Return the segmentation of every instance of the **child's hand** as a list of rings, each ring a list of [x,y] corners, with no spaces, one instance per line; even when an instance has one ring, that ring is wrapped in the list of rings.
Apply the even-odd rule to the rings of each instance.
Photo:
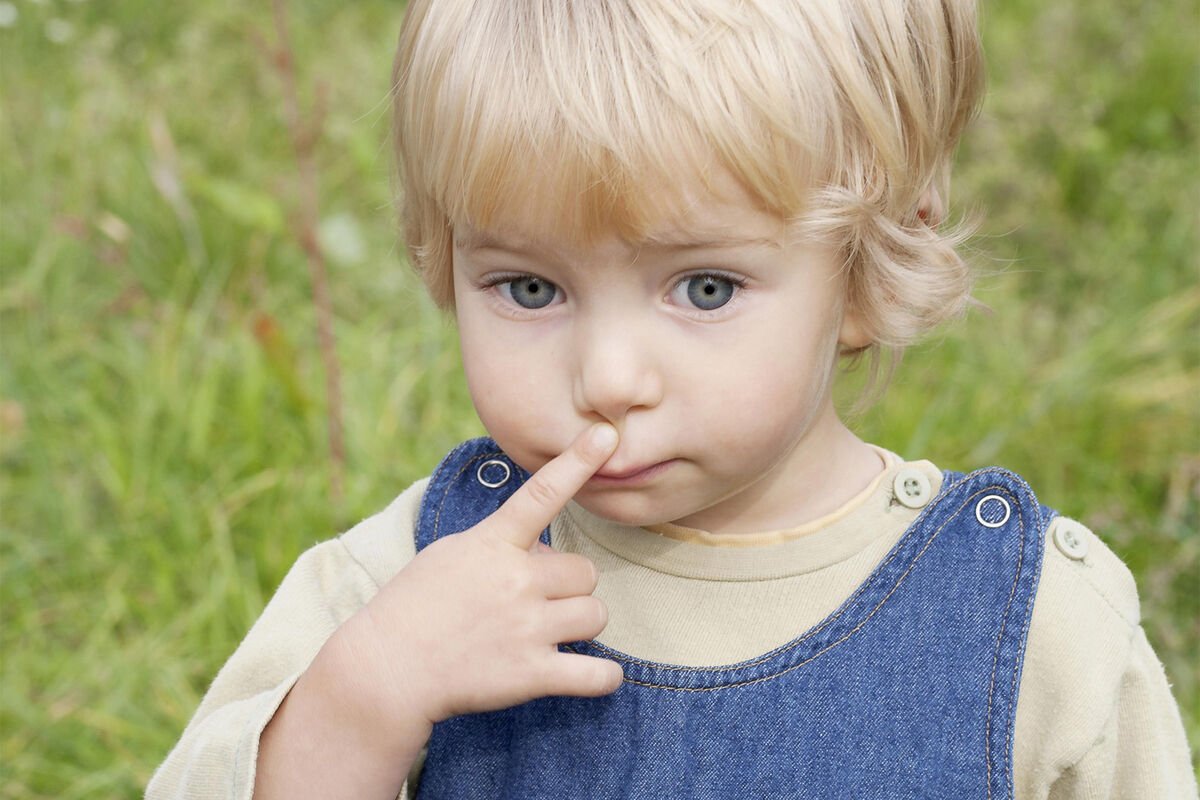
[[[388,707],[421,713],[430,724],[462,713],[501,709],[546,695],[599,696],[617,690],[623,677],[617,662],[557,651],[557,643],[594,638],[606,627],[607,611],[601,600],[592,596],[599,576],[593,564],[582,555],[558,553],[538,542],[540,533],[613,452],[618,438],[612,426],[597,425],[578,437],[565,452],[545,465],[496,512],[470,530],[437,540],[424,549],[349,623],[356,628],[356,650],[373,669],[381,701]]]

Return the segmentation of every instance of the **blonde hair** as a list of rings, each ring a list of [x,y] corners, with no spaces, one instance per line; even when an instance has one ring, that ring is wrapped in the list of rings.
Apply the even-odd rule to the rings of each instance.
[[[487,229],[533,219],[544,230],[584,240],[613,229],[635,242],[666,215],[679,210],[681,175],[698,176],[708,189],[715,168],[725,169],[763,206],[802,233],[841,247],[845,259],[846,303],[860,319],[873,351],[898,352],[936,324],[961,312],[969,297],[970,273],[955,249],[962,237],[919,219],[918,204],[930,191],[946,197],[950,158],[982,95],[983,71],[974,0],[502,0],[411,0],[394,63],[394,125],[401,193],[401,221],[411,261],[440,307],[452,307],[451,240],[456,225]]]

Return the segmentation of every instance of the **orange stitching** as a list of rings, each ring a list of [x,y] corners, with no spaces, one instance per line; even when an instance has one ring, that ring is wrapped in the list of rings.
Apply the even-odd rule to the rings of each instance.
[[[986,491],[1001,491],[1011,495],[1007,487],[991,486],[971,494],[928,539],[885,595],[858,624],[843,636],[802,661],[776,673],[749,680],[709,687],[677,687],[627,679],[627,683],[650,688],[687,692],[705,692],[749,686],[778,678],[806,665],[849,639],[865,626],[884,606],[896,592],[939,536],[973,499]],[[1004,636],[1023,569],[1026,547],[1024,517],[1021,504],[1017,502],[1020,545],[1014,578],[997,637],[990,679],[985,721],[985,775],[987,798],[992,798],[990,736],[995,693],[997,668]],[[843,603],[840,610],[790,643],[768,653],[757,659],[720,672],[749,669],[796,648],[837,621],[867,589],[868,579]],[[434,520],[433,539],[438,539],[441,513],[454,482],[479,461],[500,454],[495,452],[476,455],[468,460],[446,486]],[[634,659],[617,659],[627,663],[643,665],[659,670],[681,672],[713,672],[711,668],[668,665]],[[965,477],[943,491],[945,495],[969,479],[983,476],[991,472],[1004,472],[1013,478],[1031,495],[1033,490],[1017,475],[999,470],[987,470]],[[1016,691],[1017,677],[1027,643],[1024,639],[1019,646],[1010,684],[1010,703]],[[1006,754],[1012,743],[1013,713],[1010,707],[1006,727]],[[896,547],[872,574],[877,574],[898,557],[902,548]],[[624,654],[593,641],[594,649],[619,656]],[[935,506],[931,505],[913,522],[911,528],[921,524]],[[1005,768],[1006,785],[1011,793],[1013,787],[1012,770]],[[1031,592],[1026,607],[1027,616],[1035,599],[1035,592]],[[574,653],[579,651],[570,645],[563,648]]]
[[[795,639],[749,662],[739,662],[735,668],[715,670],[719,672],[730,672],[756,666],[799,646],[805,641],[821,632],[839,619],[867,589],[871,577],[888,567],[899,555],[902,549],[898,543],[887,556],[872,572],[872,573],[839,608],[836,612],[822,620],[817,626],[805,632]],[[596,642],[592,645],[597,649],[618,657],[614,660],[633,665],[643,665],[663,671],[678,672],[710,672],[715,671],[710,667],[698,667],[663,664],[627,657],[621,658],[626,655]],[[934,508],[932,503],[909,525],[909,530],[915,529]],[[655,684],[639,684],[657,688],[673,688],[665,686],[660,687]],[[934,539],[948,521],[947,522],[933,534]],[[563,645],[573,652],[579,652],[568,645]],[[954,513],[959,513],[965,504]]]
[[[1040,573],[1035,577],[1033,589],[1029,594],[1026,606],[1026,634],[1022,638],[1013,670],[1010,688],[1011,697],[1016,699],[1018,692],[1018,677],[1023,665],[1024,654],[1028,643],[1028,628],[1037,591],[1037,585],[1040,581]],[[1006,735],[1006,752],[1011,751],[1013,732],[1015,728],[1015,701],[1009,712],[1009,718]],[[1007,785],[1010,796],[1014,791],[1013,771],[1008,765],[1007,770]],[[1049,522],[1039,533],[1039,537],[1035,544],[1035,549],[1041,549]],[[1026,486],[1032,495],[1032,489]]]
[[[889,591],[870,612],[852,629],[842,637],[806,659],[779,672],[753,679],[708,687],[676,687],[629,679],[624,682],[645,687],[686,692],[704,692],[743,687],[775,679],[809,663],[835,647],[843,643],[856,633],[877,613],[896,591],[946,526],[975,498],[986,491],[1001,490],[1008,492],[1006,488],[992,486],[980,490],[969,496],[930,537]],[[832,618],[817,628],[783,648],[768,654],[755,662],[739,665],[736,669],[741,670],[761,663],[769,658],[798,646],[802,641],[828,625]],[[689,671],[714,671],[701,667],[689,667]],[[579,652],[567,644],[566,649],[575,652]],[[866,589],[861,586],[856,595]],[[636,662],[653,666],[650,662]],[[730,669],[717,672],[735,671]],[[1018,568],[1017,577],[1021,574]]]
[[[984,751],[985,749],[985,777],[986,797],[990,800],[992,793],[990,780],[991,770],[991,757],[990,736],[997,668],[1005,630],[1007,626],[1009,614],[1021,574],[1025,550],[1024,531],[1024,518],[1022,506],[1018,501],[1018,528],[1020,536],[1020,545],[1016,570],[1008,601],[1001,619],[1001,625],[995,647],[989,683],[988,700],[986,709]]]
[[[444,490],[440,503],[438,504],[433,526],[433,534],[431,542],[439,538],[438,531],[440,527],[440,521],[441,513],[454,482],[458,480],[473,464],[482,459],[497,455],[501,455],[501,453],[483,453],[475,456],[468,460],[459,471],[447,484]]]

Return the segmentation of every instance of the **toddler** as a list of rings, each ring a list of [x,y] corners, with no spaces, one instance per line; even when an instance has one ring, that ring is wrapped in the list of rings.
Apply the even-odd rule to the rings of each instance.
[[[1184,731],[1162,670],[1140,627],[1130,573],[1087,529],[1041,505],[1021,478],[998,468],[961,475],[866,444],[842,423],[830,395],[840,358],[866,358],[877,374],[922,333],[963,310],[971,286],[954,231],[942,228],[951,156],[982,95],[981,53],[971,0],[412,0],[395,60],[395,129],[408,253],[436,302],[455,316],[471,397],[490,438],[466,442],[377,516],[304,554],[214,684],[148,791],[149,797],[482,798],[955,798],[1194,797]]]

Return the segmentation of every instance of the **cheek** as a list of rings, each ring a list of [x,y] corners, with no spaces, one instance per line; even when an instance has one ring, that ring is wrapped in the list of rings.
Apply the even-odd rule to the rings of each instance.
[[[827,337],[824,332],[802,331],[784,328],[775,335],[736,338],[736,345],[719,359],[714,359],[709,368],[710,374],[718,374],[720,384],[727,388],[721,394],[746,398],[751,404],[770,407],[789,406],[805,402],[825,384],[836,353],[836,338]]]
[[[532,378],[528,362],[501,346],[484,338],[474,339],[465,336],[461,341],[463,367],[473,402],[482,420],[490,429],[493,424],[504,424],[504,420],[522,407],[515,399],[525,395],[531,391]]]
[[[706,420],[704,435],[713,437],[720,448],[739,460],[771,459],[769,454],[783,443],[793,440],[808,427],[814,414],[823,407],[829,391],[836,353],[836,339],[815,332],[804,341],[793,328],[787,337],[767,336],[710,365],[711,374],[721,375],[717,383],[694,393],[690,403],[693,413]]]
[[[460,326],[460,344],[463,366],[474,407],[488,434],[525,469],[533,470],[539,467],[542,453],[554,452],[557,442],[554,435],[554,381],[550,366],[553,362],[543,354],[505,341],[491,332],[477,331],[468,326]]]

